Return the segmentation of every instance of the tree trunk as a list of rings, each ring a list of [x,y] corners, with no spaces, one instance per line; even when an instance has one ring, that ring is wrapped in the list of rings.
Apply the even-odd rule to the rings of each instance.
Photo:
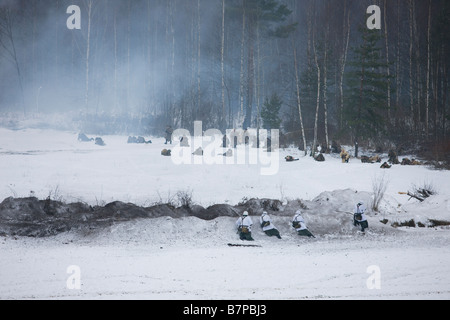
[[[360,97],[358,107],[357,121],[355,135],[355,158],[358,158],[359,154],[359,146],[360,130],[361,124],[360,126],[360,121],[362,116],[363,100],[363,96],[365,81],[365,66],[364,68],[365,63],[364,56],[363,58],[361,71],[360,90]],[[363,46],[365,46],[365,42],[366,40],[364,38],[364,42]]]
[[[164,108],[163,111],[167,120],[168,124],[173,124],[174,119],[173,115],[174,107],[174,53],[175,40],[174,37],[173,14],[173,0],[168,0],[166,6],[166,26],[165,30],[166,36],[165,42],[166,46],[165,56],[166,72],[167,77],[166,78],[166,86],[165,95],[166,95]]]
[[[32,15],[33,19],[32,28],[33,26],[32,35],[32,49],[31,54],[32,52],[31,59],[32,66],[31,73],[32,75],[31,80],[32,84],[32,88],[37,88],[36,81],[37,81],[36,70],[36,54],[37,22],[36,1],[37,0],[33,0],[35,1],[32,1]],[[36,113],[39,113],[39,106],[38,99],[39,99],[37,96],[36,103]]]
[[[323,151],[328,154],[330,146],[329,141],[328,118],[328,84],[327,85],[328,77],[328,70],[327,66],[328,62],[328,52],[329,30],[329,22],[327,21],[326,33],[325,37],[324,58],[324,64],[323,62],[324,68],[324,85],[323,92],[324,114],[324,120],[325,134],[326,150]],[[329,17],[329,14],[327,14],[327,17]],[[327,8],[327,13],[329,12]]]
[[[312,57],[311,50],[311,42],[313,29],[312,22],[312,6],[314,2],[315,1],[311,1],[308,7],[307,12],[307,65],[308,71],[307,69],[308,74],[309,74],[312,68],[312,60],[311,55]]]
[[[130,50],[131,50],[130,46],[131,32],[131,5],[132,1],[128,2],[127,23],[127,75],[126,96],[126,104],[125,108],[130,108],[131,80],[131,59],[130,54],[131,54]],[[124,113],[125,111],[127,109],[124,109]]]
[[[221,43],[221,73],[222,105],[222,116],[221,122],[222,130],[226,130],[226,115],[225,94],[225,75],[224,62],[225,40],[225,0],[222,0],[222,22]]]
[[[198,0],[197,3],[197,57],[197,112],[195,116],[195,120],[200,120],[197,113],[200,112],[201,106],[201,19],[200,10],[201,6],[200,4],[200,0]],[[175,41],[174,38],[173,36],[173,41]]]
[[[343,128],[343,121],[344,99],[344,89],[343,91],[344,76],[347,58],[349,45],[350,33],[350,17],[349,10],[347,10],[347,1],[345,1],[344,11],[343,32],[343,37],[344,41],[343,50],[341,55],[340,74],[339,84],[340,96],[339,126],[342,131]]]
[[[113,85],[114,97],[114,111],[118,112],[118,88],[117,84],[118,78],[118,65],[117,44],[118,44],[117,37],[117,12],[115,12],[114,17],[114,27],[113,25],[114,31],[114,81]]]
[[[416,10],[415,0],[413,0],[413,18],[414,16],[413,22],[413,26],[415,42],[415,52],[416,74],[416,87],[415,89],[417,97],[416,104],[416,122],[420,125],[422,121],[421,116],[421,92],[420,69],[420,45],[419,34],[417,29],[417,25]]]
[[[92,8],[93,2],[94,1],[90,0],[87,2],[88,20],[87,40],[86,55],[86,73],[85,94],[85,105],[86,111],[88,114],[89,110],[89,80],[90,58],[90,42],[91,32],[92,12]]]
[[[396,104],[395,106],[397,110],[398,111],[400,104],[401,83],[400,78],[401,78],[400,73],[400,21],[400,1],[402,0],[397,0],[397,47],[396,68],[396,91],[395,89],[396,95]]]
[[[247,60],[247,100],[244,125],[244,130],[252,126],[252,118],[254,97],[255,85],[255,55],[254,51],[255,33],[255,21],[250,17],[248,25],[248,29],[247,52],[248,55]]]
[[[412,121],[414,122],[414,109],[413,86],[413,77],[412,73],[413,61],[413,18],[414,20],[413,13],[413,8],[412,1],[414,0],[409,0],[409,21],[410,36],[409,57],[409,85],[410,107],[410,116]],[[416,124],[414,123],[414,128]]]
[[[149,98],[149,102],[147,104],[147,108],[146,112],[150,114],[150,106],[153,105],[155,99],[154,96],[155,92],[153,87],[152,70],[151,65],[152,67],[152,60],[153,55],[152,48],[152,41],[151,33],[152,29],[151,22],[152,24],[151,5],[151,1],[147,0],[147,31],[146,38],[147,44],[146,48],[147,54],[147,68],[148,72],[147,73],[147,81],[146,85]]]
[[[245,38],[246,24],[246,20],[245,5],[243,8],[242,27],[241,44],[240,65],[240,115],[241,119],[239,119],[239,125],[243,126],[243,120],[245,116],[244,113],[244,89],[245,91],[244,84],[244,66],[245,58],[244,60],[245,46]]]
[[[55,75],[58,82],[59,80],[59,54],[58,56],[59,50],[59,32],[60,26],[58,22],[56,23],[55,24],[55,64],[54,62],[55,70]],[[56,9],[58,13],[60,9],[59,6],[59,0],[56,0]],[[58,20],[56,19],[55,19],[56,21]]]
[[[256,72],[256,88],[255,92],[256,104],[257,117],[256,121],[257,133],[257,148],[261,147],[260,146],[260,133],[261,121],[260,90],[261,86],[260,71],[261,64],[260,43],[260,38],[259,23],[256,28],[256,33],[257,51]],[[280,129],[278,128],[273,128],[276,129]]]
[[[446,107],[447,103],[448,85],[448,81],[447,72],[448,68],[446,66],[447,61],[445,60],[444,59],[442,68],[443,78],[443,84],[442,113],[442,129],[443,131],[442,136],[445,141],[447,134],[446,125],[447,109]]]
[[[438,139],[438,121],[439,115],[438,117],[439,112],[438,108],[439,108],[439,68],[440,63],[439,56],[439,51],[435,54],[437,55],[436,62],[433,90],[434,94],[434,109],[435,113],[434,122],[434,138],[436,142]]]
[[[300,87],[300,82],[298,73],[297,52],[295,42],[294,43],[294,66],[295,72],[296,86],[297,102],[299,115],[303,144],[305,157],[307,154],[307,146],[305,132],[303,118],[302,108],[301,104]]]
[[[431,34],[431,0],[429,0],[429,12],[428,17],[427,38],[427,70],[426,91],[426,114],[425,118],[426,138],[428,141],[429,137],[429,115],[430,93],[430,84],[431,54],[430,50],[431,44],[431,38],[430,40]]]
[[[175,8],[174,1],[172,0],[170,2],[170,19],[171,41],[171,93],[170,116],[170,123],[174,124],[175,118],[175,102],[176,104],[175,97],[175,54],[176,44],[174,20],[174,12]],[[199,72],[199,80],[200,78],[200,70]],[[200,38],[199,41],[200,43]]]
[[[388,78],[387,92],[388,110],[388,122],[390,125],[391,115],[391,83],[390,70],[389,49],[388,25],[387,20],[388,20],[387,15],[387,0],[384,0],[384,25],[386,53],[387,72]]]
[[[316,110],[315,114],[314,135],[314,139],[311,153],[313,158],[314,157],[315,157],[317,145],[318,143],[318,122],[320,105],[321,87],[321,71],[318,59],[318,56],[316,47],[315,30],[313,33],[313,43],[312,43],[314,55],[314,60],[317,71],[317,89]]]

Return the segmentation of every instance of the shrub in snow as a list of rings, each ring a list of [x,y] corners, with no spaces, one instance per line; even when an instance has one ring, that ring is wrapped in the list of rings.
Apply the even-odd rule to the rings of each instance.
[[[424,185],[420,187],[419,187],[415,185],[412,186],[412,191],[408,191],[408,193],[407,193],[409,196],[418,200],[421,202],[425,201],[425,200],[433,195],[437,194],[432,184],[428,183],[424,183]]]
[[[176,195],[178,199],[178,202],[180,206],[186,209],[190,209],[193,204],[192,195],[192,191],[178,191]]]
[[[389,182],[384,173],[382,176],[376,177],[372,180],[373,194],[373,198],[371,207],[374,212],[379,212],[379,206],[384,197],[386,191],[388,186]]]

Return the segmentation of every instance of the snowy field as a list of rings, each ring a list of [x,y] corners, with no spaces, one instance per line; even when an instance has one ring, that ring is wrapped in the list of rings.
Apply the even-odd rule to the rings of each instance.
[[[38,240],[28,239],[2,239],[0,245],[1,256],[0,265],[0,298],[5,299],[102,299],[203,300],[279,300],[324,299],[354,300],[367,299],[450,299],[450,266],[449,231],[412,231],[394,235],[353,238],[320,237],[313,241],[299,239],[293,234],[283,234],[283,240],[267,239],[258,232],[255,237],[262,248],[230,248],[225,245],[234,238],[230,228],[222,228],[229,236],[217,233],[214,224],[188,220],[175,221],[143,221],[121,225],[101,236],[85,239],[69,236]],[[70,266],[79,266],[81,289],[69,290],[66,284],[71,276],[67,272]],[[372,275],[373,266],[379,268],[379,288],[372,289],[367,283]],[[225,221],[221,219],[217,223],[232,225],[234,221]]]
[[[378,164],[371,165],[363,164],[357,159],[346,165],[342,164],[338,155],[326,156],[327,161],[323,163],[315,162],[309,157],[303,157],[301,151],[294,149],[280,151],[279,168],[277,174],[266,176],[261,175],[261,165],[176,165],[168,158],[160,155],[162,149],[169,147],[164,144],[164,139],[152,139],[153,144],[147,145],[127,144],[127,136],[111,136],[103,137],[106,147],[100,147],[90,143],[81,143],[77,141],[77,133],[33,129],[14,131],[0,128],[0,198],[36,196],[41,199],[50,196],[70,202],[80,201],[92,204],[107,203],[113,201],[131,202],[140,205],[150,205],[156,202],[171,200],[178,191],[192,192],[193,202],[205,206],[221,203],[237,204],[244,198],[297,199],[312,200],[324,191],[344,190],[349,188],[359,191],[372,192],[372,181],[384,174],[389,181],[387,194],[395,198],[399,204],[408,204],[408,198],[397,193],[409,190],[413,184],[420,185],[431,183],[440,195],[450,195],[450,172],[429,170],[425,167],[397,166],[389,170],[381,170]],[[283,160],[287,154],[301,159],[297,162],[287,163]],[[352,210],[354,204],[350,202],[348,210]]]
[[[332,203],[324,213],[317,207],[306,218],[310,228],[318,236],[315,240],[299,239],[290,227],[290,217],[273,217],[282,234],[283,240],[267,238],[256,226],[254,233],[256,248],[229,248],[226,243],[240,243],[234,229],[235,218],[220,218],[213,221],[203,221],[196,218],[141,220],[119,224],[105,230],[85,235],[70,233],[44,239],[0,237],[0,299],[226,299],[237,300],[360,299],[450,299],[450,231],[449,227],[431,228],[393,228],[378,221],[385,218],[391,221],[426,221],[430,219],[450,221],[450,172],[431,170],[422,166],[397,166],[383,171],[378,164],[364,164],[355,159],[348,164],[342,164],[338,156],[326,156],[326,162],[318,163],[294,149],[280,151],[278,173],[270,176],[260,175],[260,165],[175,165],[170,158],[160,156],[165,140],[156,138],[150,145],[129,145],[125,136],[104,136],[105,146],[77,142],[77,133],[30,129],[14,131],[0,128],[0,201],[8,197],[49,197],[67,202],[80,201],[94,205],[117,201],[129,202],[145,206],[174,200],[178,191],[192,193],[193,202],[205,207],[219,203],[235,205],[246,198],[268,198],[286,201],[299,199],[311,203],[325,201]],[[370,232],[364,236],[351,229],[351,216],[346,217],[341,211],[351,211],[357,200],[370,201],[373,181],[383,176],[390,182],[379,215],[369,215]],[[421,203],[400,193],[425,183],[431,184],[438,194]],[[81,287],[74,289],[67,285],[75,273]],[[283,159],[287,154],[300,158],[296,163],[286,163]],[[329,226],[338,223],[345,225],[347,232],[342,233]],[[73,274],[71,266],[78,267]]]

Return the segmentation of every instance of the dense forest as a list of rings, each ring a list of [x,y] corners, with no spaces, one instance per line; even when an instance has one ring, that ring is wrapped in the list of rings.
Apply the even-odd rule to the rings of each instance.
[[[192,129],[194,121],[203,121],[204,128],[257,128],[280,129],[284,139],[305,149],[321,144],[326,149],[335,141],[342,143],[362,143],[381,149],[402,145],[415,146],[422,144],[448,146],[450,114],[448,103],[450,1],[444,0],[117,0],[0,0],[0,112],[31,114],[65,113],[88,121],[107,124],[116,131],[137,127],[123,124],[136,122],[143,125],[147,134],[161,133],[167,124],[180,128]],[[374,5],[380,9],[378,19],[375,11],[367,10]],[[80,8],[79,20],[76,13],[72,6]],[[378,27],[368,28],[371,19]]]

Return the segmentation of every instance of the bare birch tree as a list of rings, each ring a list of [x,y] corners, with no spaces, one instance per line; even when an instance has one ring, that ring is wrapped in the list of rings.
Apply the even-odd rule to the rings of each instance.
[[[329,19],[331,18],[329,15],[329,6],[327,6],[327,17],[324,48],[324,60],[323,64],[324,72],[324,79],[323,94],[324,116],[324,122],[325,136],[326,148],[325,152],[328,153],[330,146],[329,139],[328,116],[328,73],[328,46],[329,38],[330,24]]]
[[[300,82],[298,70],[297,54],[297,50],[296,45],[294,40],[294,44],[293,46],[294,50],[293,54],[294,58],[294,68],[295,72],[296,88],[296,93],[297,103],[299,115],[300,124],[302,136],[304,152],[305,156],[307,155],[307,145],[304,125],[302,108],[300,90]]]
[[[350,37],[350,13],[347,6],[347,0],[345,0],[344,4],[343,23],[343,45],[341,54],[340,59],[340,70],[339,85],[340,97],[339,120],[339,126],[342,130],[343,126],[343,121],[344,99],[344,79],[345,71],[347,60],[348,52]]]
[[[88,25],[87,32],[86,44],[85,67],[85,106],[86,112],[89,112],[89,101],[90,95],[89,97],[90,91],[89,93],[90,71],[90,66],[91,44],[91,32],[92,20],[93,4],[93,0],[85,0],[85,5],[87,12]]]
[[[409,33],[410,38],[409,45],[409,83],[410,113],[410,117],[413,123],[414,121],[414,104],[413,83],[413,70],[412,72],[413,64],[413,45],[414,43],[413,38],[414,40],[413,33],[413,21],[414,17],[413,12],[413,1],[415,0],[409,0],[408,4],[409,6],[409,29],[410,35]],[[412,124],[415,125],[415,123]]]
[[[430,80],[431,58],[431,54],[430,50],[431,46],[431,10],[432,6],[431,4],[431,0],[429,0],[429,11],[428,16],[427,37],[427,70],[426,91],[426,117],[425,121],[426,133],[426,139],[429,139],[429,116],[430,96]]]
[[[223,131],[226,127],[226,115],[225,94],[225,63],[224,59],[225,47],[225,0],[222,0],[222,18],[221,39],[221,83],[222,115],[221,123]]]
[[[388,112],[388,121],[390,124],[391,116],[391,108],[392,110],[391,103],[391,81],[390,66],[389,45],[388,21],[387,10],[387,0],[384,0],[384,31],[385,37],[386,59],[387,68],[388,82],[387,90]]]
[[[244,68],[245,60],[244,56],[245,50],[245,45],[246,23],[246,16],[245,7],[243,4],[242,17],[242,28],[241,43],[240,64],[240,114],[239,125],[242,126],[243,124],[243,120],[245,116],[244,105],[244,92],[245,88],[244,81]]]
[[[318,129],[319,111],[320,107],[321,85],[321,67],[320,69],[318,54],[316,46],[317,46],[316,41],[316,27],[314,28],[312,35],[312,43],[314,59],[315,66],[317,70],[317,90],[316,109],[315,113],[314,132],[314,138],[311,153],[314,158],[315,156],[318,143]],[[316,19],[314,16],[314,27],[316,24]]]

